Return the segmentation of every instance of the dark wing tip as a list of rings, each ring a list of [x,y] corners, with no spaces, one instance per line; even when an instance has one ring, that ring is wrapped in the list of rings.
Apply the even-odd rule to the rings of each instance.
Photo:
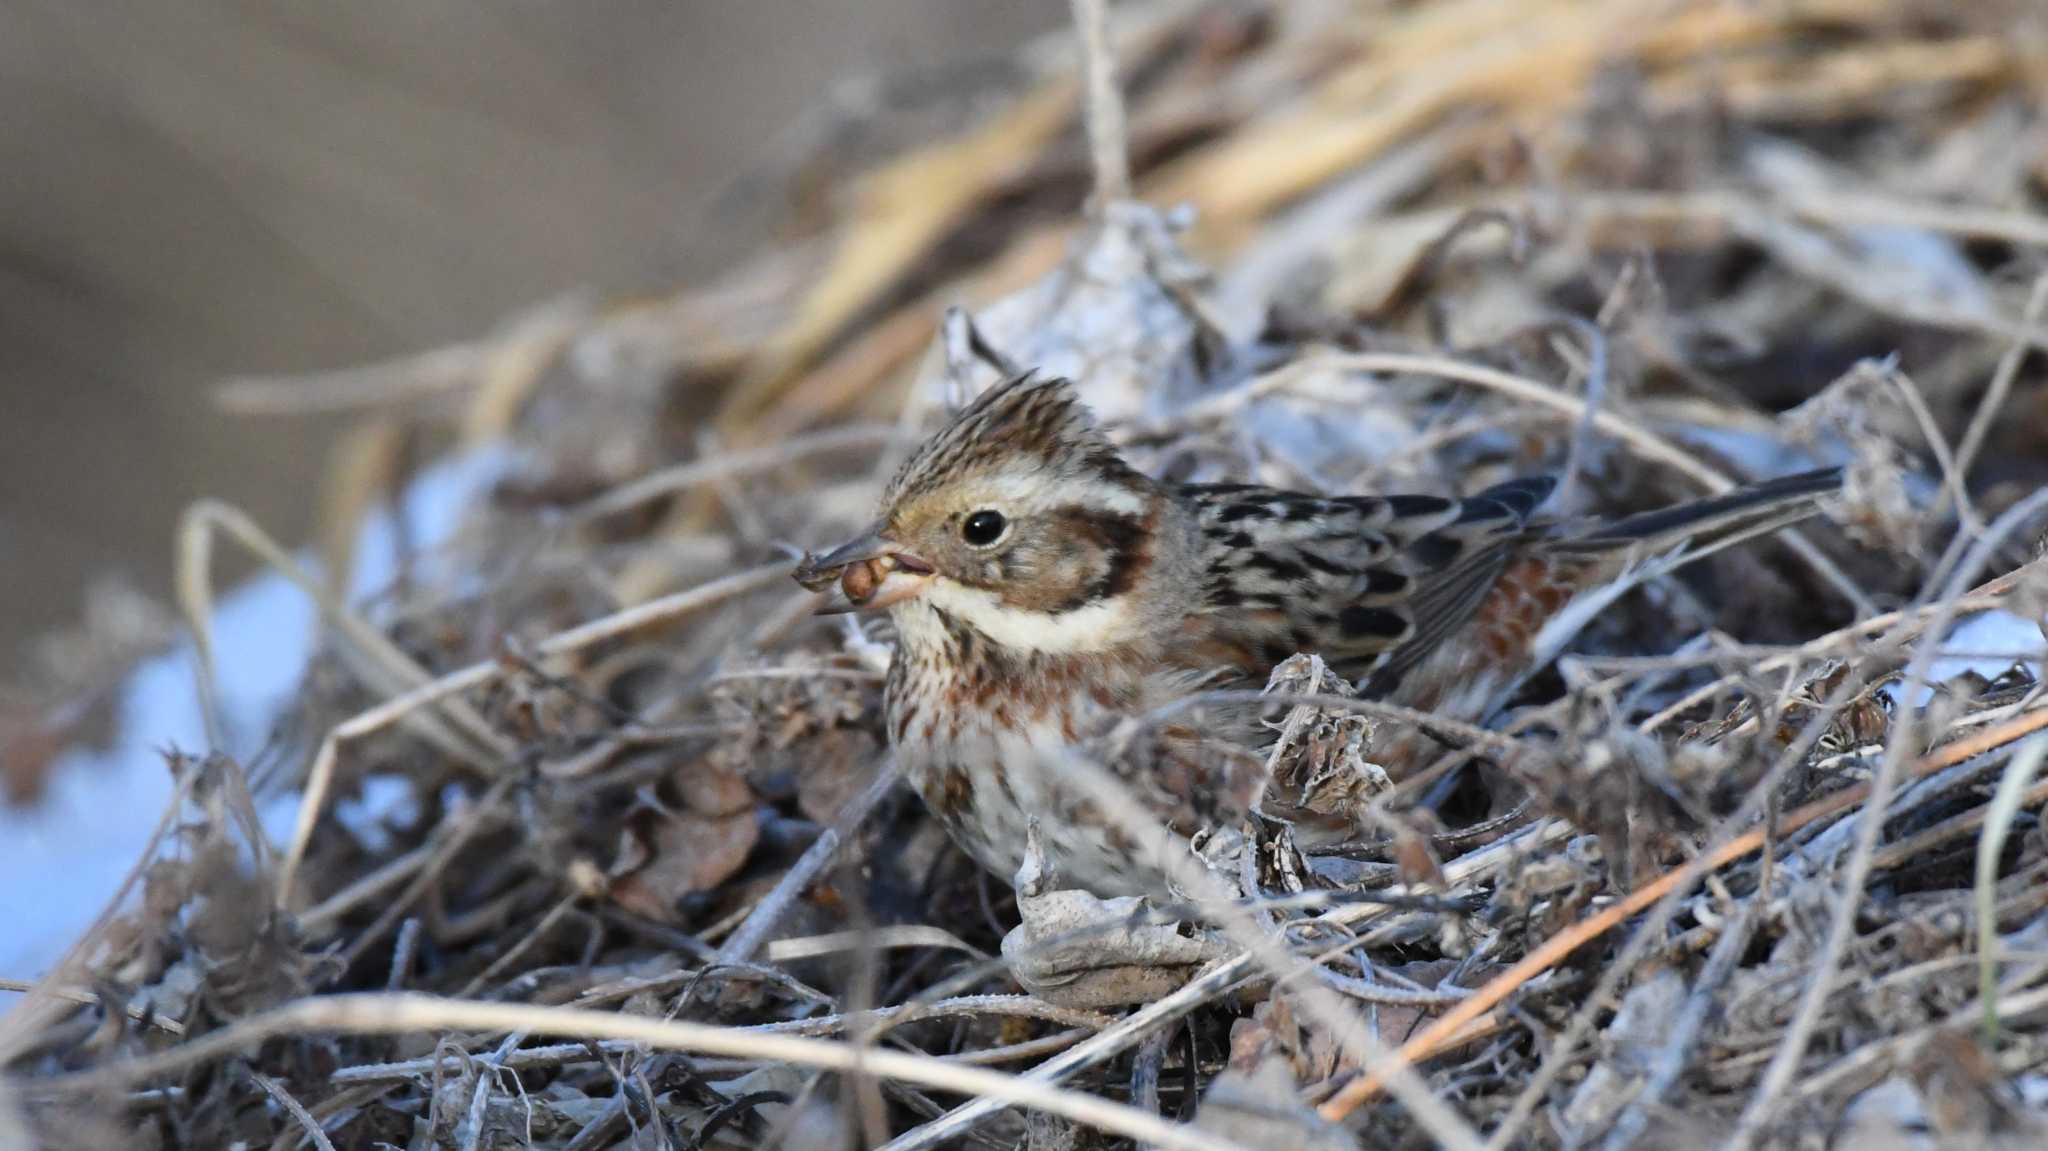
[[[1618,519],[1598,526],[1574,540],[1574,544],[1619,544],[1661,536],[1674,532],[1697,531],[1709,534],[1732,525],[1746,524],[1795,504],[1805,503],[1840,489],[1844,473],[1842,468],[1832,467],[1784,476],[1741,487],[1724,494]]]
[[[1558,477],[1551,475],[1536,475],[1515,478],[1485,489],[1465,501],[1467,506],[1490,504],[1507,512],[1519,521],[1526,522],[1542,504],[1550,498],[1558,486]],[[1466,520],[1492,517],[1488,515],[1473,515],[1469,513],[1460,518]]]
[[[1345,639],[1393,642],[1405,639],[1413,632],[1413,624],[1405,612],[1393,608],[1352,604],[1340,609],[1337,618],[1338,625]]]

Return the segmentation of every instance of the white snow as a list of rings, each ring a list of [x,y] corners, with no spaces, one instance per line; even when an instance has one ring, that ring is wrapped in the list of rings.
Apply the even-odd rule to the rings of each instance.
[[[1993,680],[2018,662],[2026,665],[2037,680],[2043,673],[2044,659],[2048,659],[2048,642],[2035,622],[2005,611],[1990,611],[1968,616],[1952,630],[1940,649],[1958,654],[1938,657],[1930,667],[1929,680],[1936,685],[1973,671]],[[1905,696],[1915,707],[1926,703],[1933,689],[1922,686]],[[1902,700],[1902,685],[1895,683],[1884,689],[1894,705]]]
[[[163,752],[172,748],[199,755],[207,749],[188,640],[139,666],[121,690],[117,735],[108,751],[71,751],[56,766],[43,802],[27,810],[0,806],[0,954],[0,976],[33,979],[55,961],[104,906],[140,853],[172,792]],[[314,650],[317,614],[303,594],[280,576],[268,573],[219,598],[214,621],[218,683],[230,754],[249,758],[262,748]],[[420,476],[401,501],[412,537],[422,549],[448,538],[479,493],[503,470],[507,453],[495,448],[441,463]],[[386,587],[396,572],[396,537],[390,516],[379,513],[365,524],[350,585],[358,595]],[[274,839],[289,832],[299,796],[289,792],[262,803],[261,820]],[[392,805],[394,789],[372,790],[350,816],[365,826],[376,818],[375,799]]]

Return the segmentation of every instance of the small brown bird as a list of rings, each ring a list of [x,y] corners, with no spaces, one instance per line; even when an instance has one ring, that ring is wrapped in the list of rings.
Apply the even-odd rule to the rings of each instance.
[[[1532,644],[1545,622],[1649,558],[1683,558],[1707,544],[1758,535],[1812,514],[1817,496],[1840,486],[1837,470],[1801,474],[1657,512],[1579,527],[1536,516],[1555,481],[1519,478],[1461,500],[1426,495],[1324,496],[1249,485],[1165,485],[1134,470],[1099,430],[1067,381],[1022,377],[990,389],[909,457],[884,492],[879,519],[857,539],[799,566],[797,581],[835,596],[824,611],[890,609],[899,637],[884,696],[889,735],[902,771],[967,852],[1007,881],[1018,869],[1034,819],[1044,854],[1062,883],[1106,896],[1161,891],[1156,854],[1177,842],[1142,844],[1060,780],[1060,762],[1078,753],[1112,771],[1177,836],[1234,820],[1260,803],[1264,760],[1243,742],[1219,749],[1215,731],[1164,724],[1142,753],[1107,763],[1089,752],[1112,726],[1205,687],[1262,685],[1274,665],[1298,652],[1316,652],[1372,697],[1475,722],[1532,668]],[[1415,749],[1373,749],[1397,778]]]

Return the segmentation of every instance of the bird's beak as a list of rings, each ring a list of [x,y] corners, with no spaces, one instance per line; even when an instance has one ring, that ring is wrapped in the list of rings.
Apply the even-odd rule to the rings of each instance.
[[[806,555],[793,574],[796,581],[812,591],[825,593],[826,598],[816,614],[832,614],[877,610],[916,596],[925,590],[934,572],[933,566],[886,538],[879,523],[850,542],[822,555]]]

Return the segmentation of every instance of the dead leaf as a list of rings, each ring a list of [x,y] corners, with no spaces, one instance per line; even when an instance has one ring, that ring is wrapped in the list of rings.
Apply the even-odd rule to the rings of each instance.
[[[756,803],[756,797],[744,779],[724,760],[715,756],[706,756],[691,762],[677,772],[674,777],[681,802],[693,812],[703,816],[725,816],[748,810]]]
[[[1300,1099],[1298,1086],[1284,1059],[1270,1058],[1250,1075],[1232,1069],[1217,1077],[1205,1091],[1195,1127],[1246,1147],[1287,1148],[1291,1151],[1357,1151],[1358,1144],[1342,1126],[1324,1119]]]
[[[636,852],[645,852],[645,857],[633,871],[614,881],[610,889],[613,900],[629,911],[660,922],[676,922],[679,902],[691,894],[713,890],[743,867],[760,835],[759,821],[751,808],[728,816],[709,816],[692,813],[669,815],[650,810],[641,812],[636,829],[629,833]]]
[[[849,800],[868,786],[882,758],[882,747],[872,734],[860,729],[836,728],[821,734],[810,743],[810,762],[798,780],[798,808],[805,818],[820,824],[831,824]]]

